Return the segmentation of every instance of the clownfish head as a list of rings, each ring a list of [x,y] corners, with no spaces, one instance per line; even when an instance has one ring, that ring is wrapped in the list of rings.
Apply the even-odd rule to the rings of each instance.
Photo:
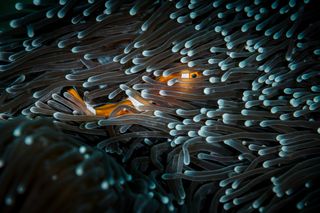
[[[198,71],[184,70],[181,71],[177,73],[172,74],[168,76],[161,76],[156,79],[160,82],[164,82],[165,83],[172,79],[176,78],[179,82],[191,82],[196,79],[201,77],[202,75],[202,73]]]

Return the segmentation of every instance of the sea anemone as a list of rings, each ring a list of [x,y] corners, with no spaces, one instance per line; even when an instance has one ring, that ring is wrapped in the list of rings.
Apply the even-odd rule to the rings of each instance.
[[[53,126],[51,120],[45,119],[30,120],[23,118],[18,118],[5,122],[1,122],[0,125],[3,135],[0,140],[0,206],[1,212],[96,212],[133,211],[137,212],[158,211],[168,211],[170,206],[164,204],[162,200],[166,198],[159,193],[155,184],[151,185],[152,181],[128,174],[123,167],[119,164],[111,156],[100,150],[89,146],[64,134]]]
[[[312,211],[318,207],[317,199],[320,195],[319,187],[320,131],[319,111],[320,103],[319,65],[320,47],[320,20],[316,1],[278,1],[246,0],[228,1],[220,0],[208,1],[186,0],[175,1],[61,0],[57,3],[49,0],[35,0],[32,4],[16,3],[16,9],[20,11],[9,16],[11,29],[0,34],[0,85],[0,115],[4,120],[21,114],[30,118],[51,117],[55,125],[64,130],[64,134],[82,141],[89,146],[96,146],[113,157],[128,171],[134,171],[146,180],[152,179],[168,202],[169,210],[197,211],[276,212],[285,209]]]

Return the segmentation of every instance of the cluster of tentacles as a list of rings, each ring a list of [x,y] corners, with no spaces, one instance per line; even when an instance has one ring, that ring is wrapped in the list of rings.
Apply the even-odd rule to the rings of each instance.
[[[35,121],[16,120],[3,122],[0,147],[0,206],[5,209],[30,208],[36,211],[49,206],[54,213],[58,208],[86,210],[112,209],[117,210],[152,211],[219,212],[279,212],[286,208],[292,211],[311,212],[319,208],[320,148],[320,17],[316,0],[212,0],[153,1],[149,0],[34,0],[32,4],[16,3],[17,12],[3,17],[1,21],[9,21],[11,28],[0,33],[0,120],[10,120],[20,115]],[[106,104],[117,105],[107,116],[97,115],[95,110]],[[199,73],[193,80],[183,80],[186,71]],[[69,92],[71,87],[78,92],[81,99]],[[41,117],[51,117],[45,122]],[[75,201],[65,202],[72,197]],[[130,100],[131,106],[123,100]]]
[[[0,179],[1,183],[0,192],[0,204],[1,212],[119,212],[125,212],[129,211],[140,212],[156,211],[165,212],[174,207],[167,206],[168,198],[160,192],[153,180],[137,175],[132,176],[125,171],[124,167],[109,155],[98,149],[87,145],[79,140],[69,137],[53,126],[52,121],[48,119],[40,119],[30,120],[22,118],[17,118],[0,124],[3,135],[0,140]]]

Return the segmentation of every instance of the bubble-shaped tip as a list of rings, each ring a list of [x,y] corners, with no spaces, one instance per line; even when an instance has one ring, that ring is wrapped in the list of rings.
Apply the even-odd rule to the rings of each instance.
[[[136,41],[138,42],[135,42],[133,46],[135,46],[133,47],[137,49],[143,46],[143,43],[140,41]]]
[[[132,16],[136,15],[138,11],[136,11],[138,10],[134,7],[130,9],[129,14]]]
[[[31,136],[27,136],[24,141],[25,144],[28,145],[32,145],[33,143],[33,137]]]
[[[59,41],[57,45],[59,47],[57,48],[63,49],[61,48],[65,48],[65,46],[64,41]]]
[[[54,118],[59,120],[63,115],[61,115],[63,114],[59,112],[55,112],[54,114],[53,112],[53,116]]]
[[[200,24],[196,24],[198,25],[195,25],[194,29],[198,31],[202,29],[202,25]]]
[[[104,180],[106,181],[102,181],[100,185],[101,189],[106,190],[109,188],[109,184],[108,181]]]
[[[158,110],[155,110],[153,113],[154,116],[158,117],[162,117],[163,114],[164,113]]]
[[[162,174],[161,178],[165,180],[169,180],[173,178],[174,178],[174,174],[169,173],[165,173],[163,174]]]
[[[223,19],[225,16],[226,15],[222,12],[219,12],[217,15],[218,18]]]
[[[85,129],[92,129],[96,128],[96,123],[94,122],[87,122],[89,123],[85,123],[84,126]]]
[[[85,54],[83,55],[85,56],[83,56],[85,60],[91,60],[91,56],[90,58],[91,54],[89,53]]]
[[[254,122],[253,124],[253,121],[247,120],[244,122],[244,124],[246,127],[250,127],[253,126]]]
[[[261,165],[265,168],[269,168],[271,166],[269,161],[266,161]]]
[[[78,31],[77,38],[80,39],[81,39],[85,37],[85,31],[80,31],[79,33]]]
[[[320,56],[320,49],[317,49],[313,51],[314,54],[318,56]]]
[[[184,165],[189,165],[190,163],[190,156],[187,150],[184,150],[184,152],[183,161]],[[188,175],[188,171],[190,170],[187,170],[183,173],[187,175]],[[192,170],[191,173],[190,175],[192,175]]]
[[[223,209],[226,211],[230,210],[234,205],[232,204],[234,203],[229,202],[231,203],[227,203],[223,204]]]
[[[220,188],[221,187],[224,187],[228,185],[228,182],[225,180],[221,180],[219,183]]]
[[[217,102],[219,106],[224,106],[225,102],[225,100],[221,99],[220,100],[219,98]]]
[[[299,103],[297,99],[293,98],[291,99],[290,99],[289,103],[294,107],[298,107],[299,105]]]
[[[161,196],[161,202],[164,204],[168,204],[169,202],[169,198],[166,196]]]
[[[9,206],[13,205],[14,201],[14,199],[9,195],[8,194],[5,198],[5,200],[4,200],[6,205]]]
[[[221,35],[225,37],[226,36],[230,33],[226,30],[222,30],[221,33]]]
[[[213,59],[208,59],[208,63],[210,64],[214,64],[215,62],[215,60]]]
[[[303,114],[303,112],[301,111],[295,111],[293,114],[294,117],[297,118],[302,116]]]
[[[276,40],[278,40],[281,36],[281,32],[279,32],[281,31],[277,32],[273,35],[273,39]]]
[[[207,95],[211,94],[211,89],[209,88],[204,88],[203,92],[206,96]]]
[[[305,34],[302,32],[298,34],[297,38],[300,40],[302,40],[304,38]]]
[[[191,19],[194,19],[199,15],[195,12],[191,12],[189,15]]]
[[[261,54],[256,57],[256,61],[262,61],[263,59],[263,55]],[[259,51],[259,48],[258,49]]]
[[[15,9],[19,11],[22,10],[23,10],[23,3],[19,2],[18,1],[15,5]]]
[[[170,19],[173,20],[176,18],[176,13],[171,13],[169,16]]]
[[[173,46],[171,50],[173,53],[177,53],[179,50],[180,49],[178,45],[174,45],[176,46]]]
[[[86,17],[90,16],[90,10],[86,9],[83,11],[83,15]]]
[[[242,33],[243,32],[247,32],[249,29],[249,25],[248,24],[244,24],[241,28]]]
[[[183,7],[184,5],[184,1],[178,1],[175,5],[176,9],[179,9]]]
[[[75,46],[77,47],[73,47],[71,50],[72,53],[78,53],[79,51],[79,47]]]
[[[106,17],[106,13],[102,14],[101,14],[97,16],[96,17],[96,22],[102,22]],[[107,11],[106,10],[106,12],[107,12]]]
[[[302,201],[301,201],[296,204],[296,208],[299,210],[301,210],[305,207],[305,203]]]
[[[12,20],[9,22],[10,27],[13,28],[18,28],[19,27],[19,23],[18,20],[14,20],[16,19]]]
[[[146,57],[149,56],[150,56],[149,51],[145,50],[143,52],[142,50],[142,55]]]
[[[237,198],[233,199],[233,204],[236,205],[240,205],[241,204],[241,200]]]
[[[265,52],[265,48],[261,47],[259,47],[258,50],[259,53],[264,53]],[[263,57],[261,56],[260,56],[261,58]]]
[[[235,165],[234,170],[236,173],[241,173],[243,170],[241,166],[236,166]]]
[[[22,135],[22,130],[20,126],[16,128],[15,128],[13,132],[13,136],[18,137]]]
[[[195,131],[188,131],[187,135],[192,138],[198,136],[199,136],[197,132]]]
[[[246,61],[241,61],[239,64],[240,69],[241,68],[244,68],[246,65],[247,64]]]
[[[259,125],[262,127],[267,127],[268,125],[267,121],[261,121]]]
[[[188,56],[191,57],[195,55],[195,52],[193,50],[189,50],[187,53]]]
[[[140,63],[139,64],[140,59],[138,58],[134,58],[133,57],[132,62],[134,65],[139,65]]]
[[[228,196],[224,195],[220,197],[219,201],[220,203],[224,203],[228,201]],[[220,181],[220,183],[221,183],[221,182]]]
[[[214,30],[216,33],[220,33],[222,31],[222,27],[219,25],[217,26],[215,26]]]
[[[192,41],[190,40],[186,42],[185,42],[184,46],[186,47],[184,48],[191,48],[192,46]]]
[[[59,0],[59,4],[62,6],[66,4],[68,1],[69,0]]]
[[[287,156],[286,152],[282,151],[281,150],[278,154],[278,156],[282,158]]]
[[[170,129],[174,129],[177,124],[175,122],[171,122],[169,123],[168,123],[167,127]]]
[[[262,149],[258,151],[258,154],[261,156],[268,154],[269,153],[265,150]]]
[[[181,24],[185,22],[185,17],[180,16],[180,17],[177,18],[177,22]]]
[[[293,194],[294,190],[290,188],[291,189],[286,190],[285,193],[288,197],[289,196]]]
[[[64,10],[59,10],[57,14],[57,17],[60,19],[64,18],[66,14]]]
[[[171,136],[176,136],[177,134],[177,130],[170,130],[169,133]]]
[[[191,68],[195,66],[197,64],[193,61],[191,61],[187,63],[187,66]]]
[[[256,200],[252,203],[252,207],[255,209],[258,209],[261,205],[261,201],[257,200]]]
[[[186,57],[182,57],[180,60],[181,63],[188,63],[188,58]]]
[[[38,6],[41,5],[41,0],[33,0],[33,4]]]
[[[82,166],[78,166],[75,170],[75,174],[78,176],[82,176],[84,173],[83,167]]]
[[[200,111],[201,114],[206,114],[208,111],[208,109],[206,108],[201,108]]]
[[[244,110],[241,110],[241,114],[245,116],[249,116],[250,115],[250,111],[246,109],[242,109]]]
[[[229,35],[230,36],[226,36],[225,35],[224,40],[226,43],[231,42],[232,37]],[[227,56],[229,54],[227,51]]]

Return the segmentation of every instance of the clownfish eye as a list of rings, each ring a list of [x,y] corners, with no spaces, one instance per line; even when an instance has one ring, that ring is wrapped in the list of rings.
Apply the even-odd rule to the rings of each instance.
[[[199,77],[200,76],[198,72],[192,72],[188,70],[184,70],[180,75],[181,75],[180,78],[183,79],[187,79],[185,80],[190,79],[194,79]]]

